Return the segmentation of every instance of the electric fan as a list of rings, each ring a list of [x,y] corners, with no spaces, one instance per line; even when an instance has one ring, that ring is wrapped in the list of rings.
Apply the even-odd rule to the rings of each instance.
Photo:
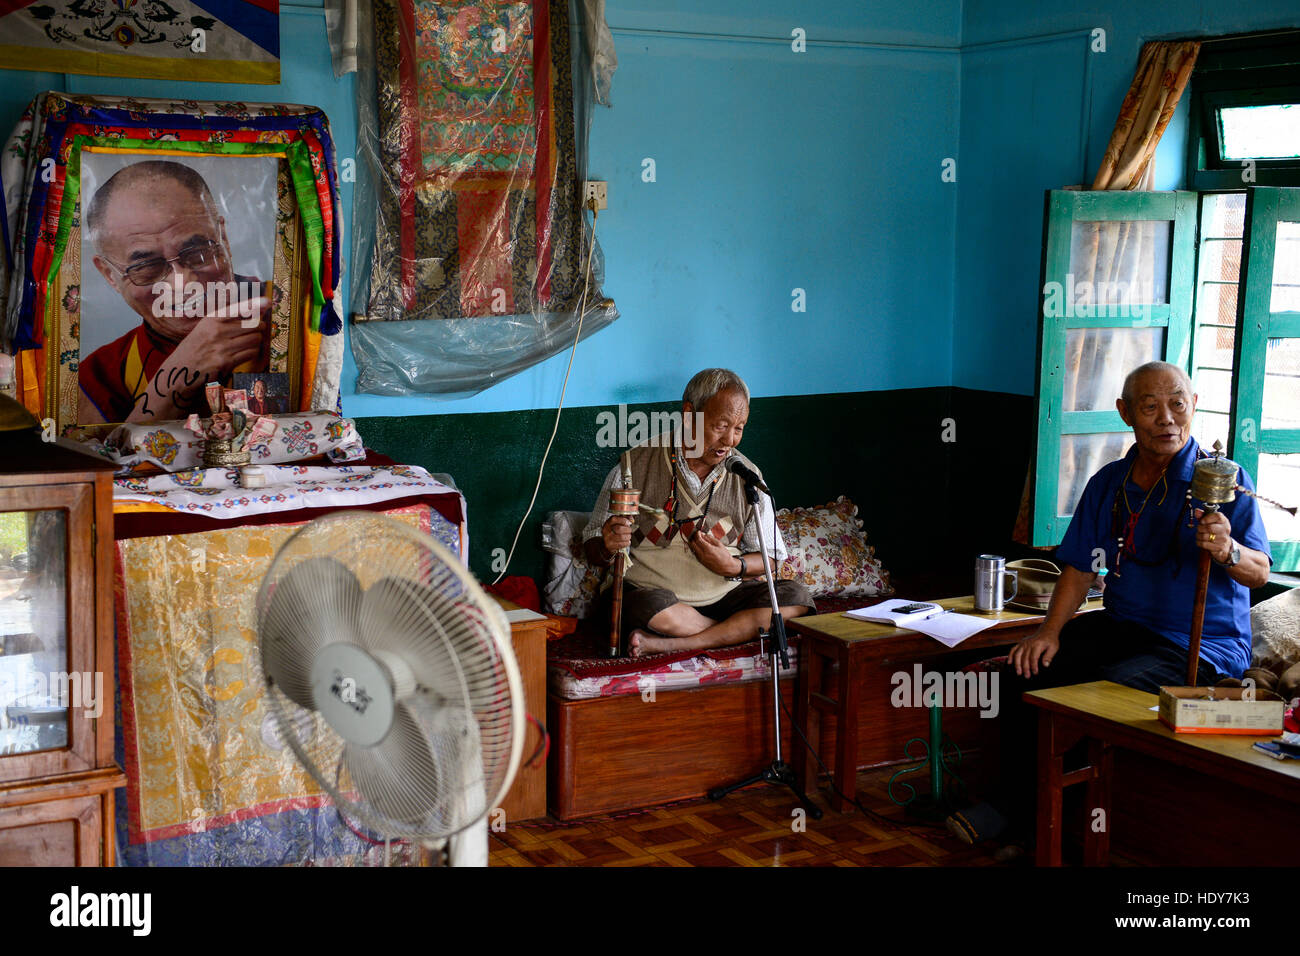
[[[278,551],[259,591],[256,610],[266,697],[283,736],[307,771],[327,791],[344,817],[360,822],[387,841],[398,839],[448,847],[452,865],[487,865],[487,814],[504,796],[519,765],[524,733],[523,694],[505,615],[444,547],[427,535],[391,518],[367,512],[344,512],[314,520],[293,534]]]

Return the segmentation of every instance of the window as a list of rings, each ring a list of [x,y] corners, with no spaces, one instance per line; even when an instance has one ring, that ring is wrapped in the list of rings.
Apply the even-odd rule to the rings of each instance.
[[[1061,540],[1087,480],[1105,463],[1123,456],[1133,437],[1114,407],[1125,375],[1134,367],[1159,358],[1187,368],[1192,315],[1196,196],[1190,192],[1052,191],[1048,195],[1046,241],[1043,264],[1037,463],[1034,494],[1033,545],[1055,545]]]
[[[1123,456],[1133,437],[1113,406],[1128,370],[1158,358],[1188,369],[1199,397],[1193,435],[1207,449],[1218,439],[1255,481],[1261,495],[1300,505],[1300,188],[1253,187],[1233,193],[1049,192],[1043,271],[1038,424],[1032,544],[1047,547],[1060,542],[1088,478],[1107,462]],[[1266,504],[1262,510],[1277,570],[1300,570],[1300,520]]]
[[[1300,71],[1300,33],[1290,32],[1263,38],[1246,38],[1207,42],[1202,46],[1190,87],[1190,120],[1186,183],[1196,190],[1238,190],[1251,185],[1300,185]]]
[[[1265,37],[1206,42],[1192,79],[1187,181],[1197,192],[1154,193],[1053,191],[1048,194],[1043,271],[1038,422],[1032,544],[1049,547],[1060,542],[1087,479],[1105,463],[1123,455],[1133,438],[1113,408],[1126,372],[1157,357],[1189,369],[1199,400],[1192,434],[1204,448],[1223,440],[1229,454],[1253,477],[1260,494],[1300,506],[1300,187],[1300,162],[1300,31]],[[1277,571],[1300,570],[1300,520],[1270,505],[1260,506]]]

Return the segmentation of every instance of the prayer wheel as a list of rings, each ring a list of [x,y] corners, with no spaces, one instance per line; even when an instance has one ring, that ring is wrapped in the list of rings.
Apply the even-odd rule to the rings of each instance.
[[[614,556],[614,575],[608,657],[618,657],[621,653],[621,622],[623,591],[623,579],[626,568],[627,555],[625,550],[621,550]],[[635,519],[638,514],[640,503],[640,491],[629,487],[610,489],[610,515]]]

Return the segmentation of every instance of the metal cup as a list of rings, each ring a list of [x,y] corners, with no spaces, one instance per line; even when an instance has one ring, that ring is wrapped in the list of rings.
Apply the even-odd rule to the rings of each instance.
[[[975,569],[974,608],[978,611],[992,613],[1003,611],[1005,602],[1015,597],[1018,592],[1018,572],[1005,570],[1005,557],[985,554],[977,557]],[[1010,594],[1004,593],[1007,578],[1011,579],[1012,587]]]

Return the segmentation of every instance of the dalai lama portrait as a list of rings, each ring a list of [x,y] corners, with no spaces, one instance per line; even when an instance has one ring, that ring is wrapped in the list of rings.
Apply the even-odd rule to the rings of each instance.
[[[270,302],[259,279],[234,274],[226,225],[205,179],[190,166],[167,160],[147,160],[122,167],[93,192],[83,221],[95,269],[141,321],[131,330],[93,351],[79,363],[79,423],[132,422],[185,418],[190,412],[204,412],[204,385],[211,381],[228,382],[233,372],[267,370]],[[83,325],[89,303],[82,297]]]

